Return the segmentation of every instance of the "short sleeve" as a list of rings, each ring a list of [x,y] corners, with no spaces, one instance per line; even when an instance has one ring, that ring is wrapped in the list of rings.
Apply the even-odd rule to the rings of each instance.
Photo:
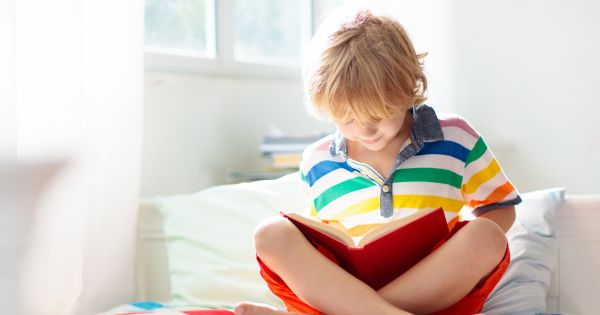
[[[495,157],[481,136],[475,132],[473,133],[477,135],[476,141],[472,148],[469,152],[466,160],[461,191],[466,205],[471,208],[474,215],[478,216],[486,212],[497,208],[519,204],[521,199],[514,185],[509,181]]]
[[[310,186],[308,180],[303,172],[301,167],[299,172],[300,180],[300,185],[302,189],[302,190],[306,197],[306,203],[303,209],[302,210],[301,214],[308,217],[309,216],[316,216],[316,210],[314,206],[314,204],[309,192],[310,188]]]
[[[331,136],[327,136],[307,146],[303,152],[302,159],[299,164],[300,184],[302,189],[305,194],[307,202],[302,212],[303,215],[307,217],[317,217],[317,212],[314,203],[314,198],[311,187],[312,187],[314,179],[312,174],[314,173],[313,167],[328,156],[329,148],[331,141]]]

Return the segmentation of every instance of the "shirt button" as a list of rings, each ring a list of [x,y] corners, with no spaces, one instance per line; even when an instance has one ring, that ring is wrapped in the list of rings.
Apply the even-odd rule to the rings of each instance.
[[[390,189],[388,185],[386,184],[387,185],[383,185],[382,188],[383,192],[387,193],[388,191],[389,193]]]

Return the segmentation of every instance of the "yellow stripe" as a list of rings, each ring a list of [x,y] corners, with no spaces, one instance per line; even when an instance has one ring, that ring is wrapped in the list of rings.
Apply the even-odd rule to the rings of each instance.
[[[463,200],[452,199],[443,197],[422,195],[394,195],[393,200],[393,205],[395,209],[402,208],[410,208],[417,209],[442,207],[445,211],[452,212],[459,212],[464,204]],[[374,198],[371,198],[349,207],[333,216],[330,220],[336,220],[341,221],[356,215],[367,213],[379,209],[380,205],[380,200],[378,196]]]
[[[367,199],[357,204],[355,204],[341,211],[334,215],[331,219],[334,220],[342,220],[356,215],[365,213],[376,210],[380,207],[380,201],[379,197]]]
[[[492,178],[500,171],[500,167],[495,159],[493,159],[488,166],[483,169],[472,176],[469,180],[463,187],[463,192],[467,194],[471,194],[475,192],[481,185]]]
[[[336,221],[331,221],[330,224],[334,223],[338,224],[338,228],[345,231],[348,234],[353,237],[357,237],[362,236],[366,234],[372,230],[386,223],[375,223],[359,225],[352,228],[348,229]],[[457,212],[453,212],[454,216],[450,220],[448,224],[453,226],[455,223],[461,220],[461,216]]]
[[[330,224],[335,223],[339,224],[338,227],[343,230],[352,237],[356,237],[363,236],[372,230],[386,223],[377,223],[365,224],[359,225],[349,229],[345,228],[341,224],[336,221],[331,221]],[[453,226],[457,222],[461,220],[461,218],[458,212],[451,212],[455,215],[453,216],[448,223],[449,226]]]
[[[317,217],[317,212],[313,202],[311,202],[311,204],[310,215],[314,217]]]
[[[418,209],[429,208],[435,208],[442,207],[444,211],[458,213],[461,209],[464,204],[464,201],[455,199],[435,196],[425,195],[394,195],[393,202],[394,208],[414,208]]]

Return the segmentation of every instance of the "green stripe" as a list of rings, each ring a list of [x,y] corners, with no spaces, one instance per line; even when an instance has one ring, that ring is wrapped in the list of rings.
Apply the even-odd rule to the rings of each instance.
[[[307,183],[308,183],[308,181],[304,174],[303,175],[302,171],[300,171],[301,180]]]
[[[461,189],[462,180],[462,177],[454,172],[445,169],[429,168],[410,168],[408,169],[399,169],[394,172],[393,178],[393,182],[429,182],[445,184]]]
[[[465,167],[469,165],[472,162],[476,160],[482,156],[487,150],[487,147],[481,136],[473,148],[470,152],[465,163]]]
[[[317,213],[318,212],[330,203],[340,197],[352,192],[363,189],[371,187],[376,185],[374,183],[365,178],[360,177],[356,177],[345,181],[333,186],[325,191],[319,196],[315,200],[314,202]]]

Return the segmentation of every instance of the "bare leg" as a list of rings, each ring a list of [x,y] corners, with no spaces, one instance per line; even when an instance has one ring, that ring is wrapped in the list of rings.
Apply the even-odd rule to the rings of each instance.
[[[507,241],[503,231],[493,221],[486,219],[476,219],[465,226],[460,230],[442,246],[405,273],[378,291],[384,299],[397,306],[415,313],[423,314],[430,313],[443,309],[455,303],[470,292],[481,279],[492,271],[504,257]]]
[[[470,223],[458,232],[443,246],[400,277],[377,292],[342,269],[321,255],[290,222],[282,218],[275,218],[268,221],[258,228],[255,237],[257,253],[266,264],[281,277],[296,294],[309,304],[327,314],[407,314],[404,310],[419,313],[430,313],[452,305],[469,292],[481,278],[490,272],[501,259],[507,243],[503,233],[496,224],[486,219],[479,219]],[[258,307],[255,314],[277,314]]]
[[[378,314],[382,315],[391,314],[410,314],[397,308],[380,297],[377,292],[367,285],[354,277],[326,258],[311,245],[297,228],[288,220],[281,217],[276,217],[268,220],[258,227],[255,236],[255,245],[257,254],[268,267],[279,275],[296,295],[323,313],[333,315],[337,314],[350,315]]]
[[[237,305],[235,309],[235,314],[238,315],[303,315],[300,313],[295,313],[279,310],[271,306],[265,304],[251,303],[244,302]]]

